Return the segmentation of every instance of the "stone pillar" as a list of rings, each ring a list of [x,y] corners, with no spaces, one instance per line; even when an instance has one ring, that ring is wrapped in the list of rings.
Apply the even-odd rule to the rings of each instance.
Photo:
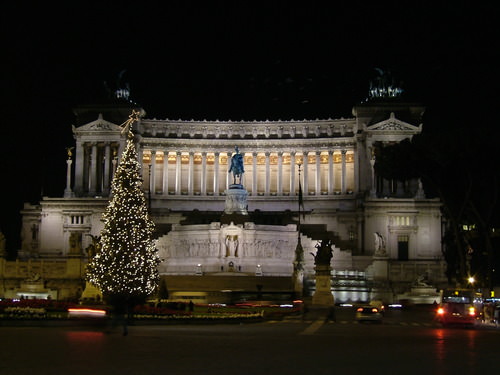
[[[76,141],[75,164],[75,173],[74,190],[77,196],[80,196],[83,192],[83,187],[84,165],[84,146],[81,141]]]
[[[213,191],[214,196],[215,196],[219,195],[219,168],[220,170],[219,161],[219,156],[220,156],[219,152],[215,152],[214,155],[214,179],[213,183],[214,193]]]
[[[176,164],[175,183],[175,194],[177,195],[181,195],[181,155],[182,155],[180,151],[176,151]]]
[[[206,152],[202,152],[202,161],[201,172],[200,189],[201,195],[206,195],[206,181],[207,175],[206,170],[207,154]]]
[[[316,151],[315,156],[316,171],[315,182],[315,188],[316,192],[314,193],[318,196],[321,195],[321,183],[320,168],[321,166],[320,161],[321,161],[320,157],[321,153],[318,151]]]
[[[227,154],[227,163],[226,178],[226,182],[225,189],[229,189],[230,183],[231,185],[231,180],[232,174],[230,173],[228,173],[229,168],[232,155],[231,151],[230,153],[229,151]]]
[[[110,176],[112,164],[111,153],[111,146],[109,142],[107,142],[105,146],[104,167],[104,176],[103,195],[105,196],[109,196],[110,188]]]
[[[257,186],[257,152],[253,152],[252,155],[252,163],[253,167],[252,176],[252,194],[253,196],[257,196],[258,195]]]
[[[111,180],[113,179],[116,172],[116,170],[118,162],[117,157],[114,157],[112,161],[112,168],[113,174],[112,172]],[[110,184],[110,191],[111,193],[111,188],[112,186],[111,185],[113,184]]]
[[[277,195],[283,196],[283,152],[279,151],[281,152],[278,152],[278,167],[277,186]]]
[[[290,155],[290,196],[295,196],[295,174],[296,154],[295,152],[291,152]]]
[[[334,167],[333,158],[333,150],[329,150],[328,155],[328,195],[333,195],[334,177],[334,172],[333,165]]]
[[[143,182],[145,182],[144,173],[145,173],[144,168],[145,168],[143,154],[143,149],[141,148],[139,148],[137,152],[138,156],[139,164],[140,164],[140,168],[139,172],[140,176],[143,180]]]
[[[341,158],[342,166],[341,185],[341,193],[344,194],[346,193],[346,150],[342,150],[341,153],[342,160]]]
[[[304,152],[303,155],[303,183],[302,185],[303,193],[306,197],[308,194],[308,152]]]
[[[74,196],[74,195],[71,189],[71,170],[72,160],[70,155],[66,161],[67,165],[66,183],[66,187],[64,193],[64,198],[69,198]]]
[[[163,185],[162,192],[164,196],[167,195],[168,195],[168,151],[166,150],[164,150],[163,155]]]
[[[155,185],[156,181],[156,150],[152,150],[151,153],[150,170],[150,174],[149,189],[150,195],[155,195],[156,193]]]
[[[95,196],[97,192],[97,144],[93,142],[92,147],[91,162],[91,166],[89,175],[90,179],[90,190],[89,192],[91,196]]]
[[[266,152],[265,155],[265,194],[267,197],[270,193],[270,152]]]
[[[377,194],[377,190],[376,177],[374,167],[375,162],[375,158],[374,157],[370,160],[372,179],[372,185],[370,191],[370,196],[373,198],[375,198]]]
[[[192,152],[189,152],[189,156],[188,175],[188,195],[193,195],[194,174],[194,152],[190,151]]]

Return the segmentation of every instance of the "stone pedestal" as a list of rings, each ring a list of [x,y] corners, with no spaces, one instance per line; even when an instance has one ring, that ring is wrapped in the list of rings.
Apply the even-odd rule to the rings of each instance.
[[[315,270],[316,290],[312,298],[312,302],[313,306],[334,306],[334,299],[333,295],[331,291],[331,267],[328,265],[316,265]]]
[[[102,298],[102,294],[99,289],[98,289],[93,285],[86,281],[86,285],[84,290],[81,296],[81,300],[83,301],[87,300],[98,301],[102,301],[103,297]]]
[[[226,195],[225,206],[224,214],[229,215],[235,214],[244,215],[248,215],[247,206],[247,202],[248,192],[244,189],[242,185],[238,184],[233,184],[225,191]]]
[[[388,257],[378,256],[374,256],[372,266],[373,272],[373,276],[374,280],[379,281],[387,281],[389,277],[389,265],[388,263],[389,259]]]
[[[293,286],[296,297],[301,297],[303,294],[304,270],[294,270],[293,275]]]

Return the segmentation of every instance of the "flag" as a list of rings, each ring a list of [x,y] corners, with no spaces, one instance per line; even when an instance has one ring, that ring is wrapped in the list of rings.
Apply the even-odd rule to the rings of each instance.
[[[303,201],[303,195],[300,180],[299,181],[299,214],[302,206],[302,211],[303,219],[305,219],[305,213]]]

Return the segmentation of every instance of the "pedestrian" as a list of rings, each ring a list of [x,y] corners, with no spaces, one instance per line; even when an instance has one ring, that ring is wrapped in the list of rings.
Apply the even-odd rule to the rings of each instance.
[[[328,309],[328,312],[326,321],[336,322],[335,308],[333,306]]]

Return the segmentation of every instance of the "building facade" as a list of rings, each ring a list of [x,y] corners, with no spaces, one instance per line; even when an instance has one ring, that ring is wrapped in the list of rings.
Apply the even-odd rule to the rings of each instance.
[[[416,280],[426,280],[437,287],[445,283],[445,265],[441,253],[441,224],[440,201],[426,198],[419,181],[388,181],[376,175],[374,167],[377,148],[411,138],[422,131],[423,106],[417,104],[379,98],[354,106],[351,118],[314,120],[264,121],[193,121],[148,119],[143,109],[129,104],[120,107],[81,107],[75,110],[77,125],[72,127],[76,146],[67,152],[67,181],[63,196],[56,198],[45,197],[38,205],[25,204],[23,211],[22,248],[16,262],[1,261],[4,283],[0,295],[9,296],[20,292],[22,281],[32,276],[34,267],[45,281],[45,289],[59,291],[55,298],[79,298],[83,288],[82,281],[89,248],[102,229],[101,216],[109,199],[111,182],[125,144],[125,138],[121,126],[133,107],[143,114],[133,126],[139,157],[142,163],[143,189],[148,198],[151,216],[156,225],[157,245],[163,260],[159,270],[173,291],[215,292],[242,283],[242,275],[253,288],[257,280],[291,279],[298,239],[303,247],[305,284],[314,274],[314,254],[317,242],[327,238],[333,242],[332,276],[334,297],[339,301],[369,300],[377,293],[388,301],[410,290]],[[243,156],[244,168],[241,183],[246,192],[246,217],[235,220],[224,214],[228,190],[234,182],[228,168],[236,147]],[[82,263],[72,268],[75,273],[59,272],[64,282],[42,265],[56,263],[68,267],[69,261]],[[280,283],[279,289],[286,288],[287,283]],[[268,290],[274,288],[269,280]]]

